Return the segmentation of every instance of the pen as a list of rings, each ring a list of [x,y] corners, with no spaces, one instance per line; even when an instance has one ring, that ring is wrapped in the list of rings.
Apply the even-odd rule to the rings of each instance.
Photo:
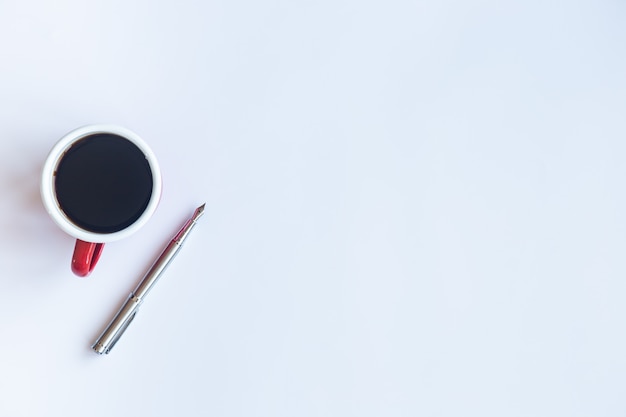
[[[170,242],[143,278],[137,287],[129,296],[125,303],[91,348],[98,354],[108,354],[125,331],[134,318],[145,297],[157,282],[167,267],[181,248],[183,243],[188,236],[195,225],[197,220],[201,217],[204,211],[205,204],[197,208],[192,216],[185,224]]]

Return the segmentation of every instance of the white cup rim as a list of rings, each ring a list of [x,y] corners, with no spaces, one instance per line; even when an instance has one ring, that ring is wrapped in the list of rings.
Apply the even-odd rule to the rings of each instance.
[[[51,150],[47,157],[42,170],[40,191],[44,207],[54,222],[66,233],[76,238],[87,242],[100,243],[107,243],[125,238],[131,235],[141,228],[149,219],[155,211],[161,196],[162,184],[161,172],[155,155],[145,142],[135,133],[121,126],[109,124],[95,124],[81,127],[69,132],[58,141]],[[77,141],[87,136],[101,133],[108,133],[121,136],[133,143],[143,152],[149,164],[153,178],[152,194],[145,210],[137,220],[127,227],[119,231],[111,233],[99,233],[83,229],[72,222],[61,209],[55,194],[54,174],[59,162],[66,151]]]

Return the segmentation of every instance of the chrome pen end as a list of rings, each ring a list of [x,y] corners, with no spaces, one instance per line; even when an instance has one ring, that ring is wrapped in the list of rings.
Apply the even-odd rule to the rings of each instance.
[[[96,342],[92,345],[92,349],[98,354],[109,354],[111,350],[126,330],[135,317],[142,300],[131,293],[129,297],[121,308],[100,336]]]
[[[106,349],[105,346],[99,343],[95,343],[92,347],[93,350],[98,354],[102,355],[102,354],[106,353]]]

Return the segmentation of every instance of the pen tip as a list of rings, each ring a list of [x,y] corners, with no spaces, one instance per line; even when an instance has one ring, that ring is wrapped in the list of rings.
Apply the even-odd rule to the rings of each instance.
[[[194,220],[198,219],[203,214],[206,203],[203,204],[195,210],[193,217]]]

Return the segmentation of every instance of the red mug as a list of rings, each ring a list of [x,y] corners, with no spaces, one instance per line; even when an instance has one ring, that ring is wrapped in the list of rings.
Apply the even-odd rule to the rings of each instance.
[[[41,195],[44,206],[51,218],[63,231],[76,238],[71,268],[76,275],[84,277],[92,272],[101,255],[104,244],[130,236],[143,226],[155,211],[161,196],[162,180],[156,157],[146,143],[135,133],[122,127],[113,125],[89,125],[77,129],[67,134],[54,145],[44,164],[41,180]]]

